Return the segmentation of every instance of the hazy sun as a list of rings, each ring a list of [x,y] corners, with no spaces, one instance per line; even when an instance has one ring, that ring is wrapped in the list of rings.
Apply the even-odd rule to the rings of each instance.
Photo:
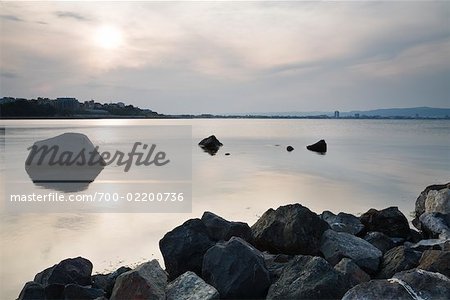
[[[97,29],[94,34],[94,41],[96,44],[98,46],[105,49],[113,49],[117,48],[121,46],[123,42],[123,38],[122,33],[118,28],[111,26],[102,26]]]

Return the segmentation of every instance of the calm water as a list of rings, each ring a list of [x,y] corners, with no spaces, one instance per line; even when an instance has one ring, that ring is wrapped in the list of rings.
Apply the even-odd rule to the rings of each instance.
[[[41,136],[50,137],[61,133],[61,126],[67,131],[77,131],[77,127],[88,128],[93,135],[101,127],[113,125],[192,125],[192,156],[193,202],[192,213],[178,214],[21,214],[13,215],[1,212],[1,299],[14,299],[25,282],[31,280],[37,272],[67,257],[84,256],[94,263],[94,272],[110,271],[120,265],[133,265],[155,258],[162,260],[157,243],[165,233],[189,218],[198,217],[207,209],[228,219],[246,221],[251,225],[268,208],[298,202],[318,213],[328,209],[336,213],[342,211],[359,214],[372,207],[381,209],[393,205],[397,206],[408,216],[413,209],[416,197],[424,187],[430,184],[447,182],[450,178],[450,122],[413,120],[402,121],[386,120],[80,120],[58,121],[0,121],[10,135],[5,148],[5,138],[0,135],[0,183],[10,174],[25,173],[14,166],[23,151],[23,143],[32,141]],[[213,133],[225,144],[216,156],[210,156],[197,147],[198,140]],[[329,151],[324,157],[308,151],[304,147],[322,138],[327,140]],[[284,148],[290,144],[296,149],[289,154]],[[135,137],[139,141],[139,133],[130,131]],[[89,188],[95,189],[95,181]],[[23,181],[30,180],[24,175]],[[4,203],[4,194],[0,198]]]

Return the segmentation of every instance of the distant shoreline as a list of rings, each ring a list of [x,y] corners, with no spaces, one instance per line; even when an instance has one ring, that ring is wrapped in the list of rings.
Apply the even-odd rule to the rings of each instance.
[[[245,116],[222,116],[218,115],[216,116],[186,115],[161,115],[152,117],[140,116],[131,116],[82,116],[48,117],[6,117],[0,116],[0,120],[66,120],[107,119],[162,119],[222,119],[301,119],[324,120],[450,120],[450,117],[438,117],[434,118],[426,117],[389,117],[371,116],[355,118],[356,117],[342,117],[338,118],[317,116]]]

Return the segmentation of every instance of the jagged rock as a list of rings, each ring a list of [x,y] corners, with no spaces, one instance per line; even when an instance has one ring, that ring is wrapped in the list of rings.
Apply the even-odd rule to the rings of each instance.
[[[17,300],[45,300],[45,294],[44,287],[40,284],[33,281],[31,281],[26,283],[21,291]]]
[[[206,138],[205,138],[199,142],[199,146],[206,152],[207,152],[211,155],[215,155],[220,148],[220,147],[224,145],[214,136],[216,135],[212,135]]]
[[[208,284],[202,279],[193,272],[189,271],[180,276],[172,282],[168,284],[166,291],[166,300],[206,300],[219,299],[219,293],[215,288]]]
[[[92,276],[92,287],[94,288],[101,289],[105,291],[105,296],[109,298],[112,292],[117,277],[123,273],[127,272],[131,270],[131,268],[127,267],[120,267],[120,268],[113,272],[108,274],[97,274]]]
[[[291,146],[287,146],[286,150],[289,152],[291,152],[295,149]]]
[[[311,151],[322,153],[326,153],[327,151],[327,145],[324,139],[319,141],[314,144],[310,145],[309,144],[306,148]]]
[[[291,255],[279,254],[272,254],[265,252],[263,254],[265,262],[265,264],[270,274],[271,282],[272,283],[273,283],[278,280],[287,264],[295,257]]]
[[[227,242],[219,243],[209,249],[204,256],[202,274],[205,281],[215,287],[220,294],[221,298],[229,299],[250,298],[263,298],[266,294],[270,284],[270,275],[265,265],[262,253],[246,242],[242,239],[237,237],[233,237]]]
[[[367,241],[379,249],[383,254],[387,251],[395,246],[395,245],[391,238],[390,238],[386,235],[380,232],[368,232],[364,238]]]
[[[371,209],[360,217],[361,223],[365,226],[368,231],[376,231],[381,232],[391,237],[395,237],[408,238],[410,233],[409,223],[405,216],[399,211],[397,207],[390,207],[379,211],[375,209]]]
[[[357,265],[370,274],[377,271],[383,253],[377,248],[368,242],[362,239],[347,233],[334,231],[330,229],[322,235],[320,249],[327,261],[334,265],[336,265],[341,259],[346,257],[352,259]]]
[[[282,206],[275,210],[270,209],[264,213],[252,227],[253,244],[259,249],[273,253],[296,254],[309,254],[314,255],[318,254],[320,238],[325,230],[329,228],[328,224],[307,208],[299,204],[292,204],[290,205]]]
[[[330,228],[336,231],[341,232],[345,232],[349,233],[353,235],[357,235],[364,230],[364,225],[360,222],[359,218],[350,214],[345,213],[341,212],[336,215],[329,211],[325,211],[321,214],[321,218],[329,224]]]
[[[130,271],[123,273],[117,277],[110,300],[135,299],[152,299],[159,300],[157,299],[166,300],[165,290],[167,283],[167,276],[166,271],[162,270],[157,260],[153,260],[142,264]]]
[[[201,275],[203,256],[208,249],[214,245],[214,241],[210,239],[207,228],[203,222],[199,219],[190,219],[166,234],[159,242],[160,249],[164,259],[166,269],[171,280],[188,271],[192,271],[200,275]]]
[[[35,276],[34,281],[40,283],[45,286],[51,284],[55,283],[64,284],[68,284],[72,283],[82,285],[91,285],[91,274],[93,266],[91,262],[87,259],[80,257],[72,258],[66,259],[55,265],[46,269]]]
[[[430,185],[423,190],[418,197],[415,203],[415,217],[413,221],[412,222],[414,226],[420,230],[421,230],[419,219],[419,218],[425,211],[425,203],[429,192],[432,191],[439,191],[443,189],[450,188],[450,183],[445,184],[431,185]]]
[[[331,265],[321,257],[304,256],[300,255],[294,258],[285,268],[279,279],[270,287],[267,297],[267,299],[333,299],[340,298],[350,286],[345,280],[341,273],[333,269]]]
[[[335,265],[334,269],[342,274],[347,282],[349,283],[351,287],[355,286],[361,283],[366,282],[371,280],[371,277],[365,272],[356,264],[350,259],[346,258],[344,258],[336,265]]]
[[[82,286],[75,284],[69,284],[65,286],[64,292],[65,300],[81,300],[79,299],[88,300],[93,300],[97,298],[105,296],[104,295],[104,291],[101,289],[91,288],[86,286]]]
[[[440,273],[450,278],[450,251],[430,250],[426,250],[422,255],[419,263],[418,268],[428,271]]]
[[[251,241],[251,230],[247,223],[239,222],[232,222],[224,219],[210,212],[205,212],[201,219],[205,225],[208,231],[210,238],[216,241],[221,241],[219,240],[227,241],[233,236],[240,237],[247,241]]]
[[[450,227],[449,229],[450,221],[450,215],[448,214],[445,215],[440,213],[432,212],[432,213],[428,212],[422,214],[419,219],[421,226],[422,231],[427,238],[437,238],[441,239],[446,240],[450,239]]]
[[[382,262],[380,267],[380,271],[377,276],[378,278],[385,279],[391,278],[395,274],[399,272],[408,270],[416,267],[419,263],[422,253],[406,247],[404,246],[398,246],[388,251],[384,254]]]

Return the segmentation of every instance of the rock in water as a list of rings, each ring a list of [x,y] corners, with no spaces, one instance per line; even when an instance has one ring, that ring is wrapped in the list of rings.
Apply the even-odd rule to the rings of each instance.
[[[45,286],[56,283],[61,284],[70,284],[72,283],[82,285],[91,285],[91,274],[93,266],[91,262],[87,259],[80,257],[72,258],[66,259],[57,264],[52,267],[46,269],[35,276],[34,281],[41,284]]]
[[[327,152],[327,145],[325,141],[325,140],[322,139],[316,143],[311,145],[309,145],[306,147],[308,150],[324,154],[325,153]]]
[[[377,277],[382,279],[386,279],[391,278],[395,274],[399,272],[408,270],[416,267],[419,263],[422,253],[405,247],[406,246],[398,246],[388,251],[384,254],[379,273],[378,273]]]
[[[386,235],[380,232],[368,232],[364,237],[364,239],[379,249],[383,254],[387,251],[393,248],[395,245],[391,238],[390,238]]]
[[[450,251],[430,250],[426,250],[422,255],[418,268],[428,271],[440,273],[450,278]]]
[[[352,287],[364,282],[370,281],[370,276],[356,265],[352,260],[347,258],[343,258],[337,265],[335,265],[334,269],[339,272],[343,275],[345,279],[350,285]]]
[[[207,152],[211,155],[215,155],[220,148],[220,147],[224,145],[214,136],[216,135],[212,135],[206,138],[205,138],[199,142],[199,146],[206,152]]]
[[[408,221],[404,215],[399,211],[397,207],[390,207],[379,211],[375,209],[371,209],[365,213],[360,217],[361,223],[365,226],[368,231],[376,231],[381,232],[391,237],[395,237],[408,238],[410,234],[410,230]]]
[[[350,214],[345,213],[341,212],[337,215],[335,215],[329,211],[325,211],[321,214],[321,218],[329,224],[330,228],[336,231],[341,232],[346,232],[354,235],[358,235],[360,233],[364,230],[364,225],[360,222],[359,218]]]
[[[381,251],[366,241],[350,234],[341,232],[337,232],[330,229],[322,235],[320,249],[327,261],[334,265],[336,265],[342,258],[346,257],[352,259],[357,265],[370,274],[375,273],[378,269],[382,255]]]
[[[350,286],[345,280],[343,276],[338,272],[326,261],[320,257],[305,256],[299,255],[294,258],[285,268],[279,279],[270,287],[267,297],[267,299],[334,299],[341,298],[346,291]]]
[[[211,212],[205,212],[201,219],[207,228],[209,236],[216,241],[221,241],[219,240],[227,241],[233,236],[240,237],[245,240],[249,242],[251,239],[251,230],[247,223],[239,222],[232,222],[224,219],[218,216]]]
[[[287,146],[286,150],[289,152],[291,152],[295,149],[291,146]]]
[[[29,281],[31,282],[27,282],[20,293],[18,298],[16,299],[19,300],[44,300],[46,299],[44,289],[44,287],[40,284],[33,281]]]
[[[299,204],[293,204],[282,206],[275,210],[270,209],[264,213],[252,227],[253,244],[259,249],[273,253],[296,254],[315,255],[319,253],[319,249],[320,239],[324,231],[329,228],[328,224],[313,212],[307,208]]]
[[[202,272],[204,280],[213,286],[219,291],[221,298],[228,299],[255,298],[264,298],[270,285],[270,275],[265,265],[262,253],[240,238],[236,237],[232,237],[228,242],[219,243],[209,249],[204,256]]]
[[[208,300],[219,299],[219,294],[217,290],[213,287],[209,285],[202,279],[194,273],[189,271],[180,276],[172,282],[168,284],[166,291],[166,300]]]
[[[152,260],[152,261],[144,263],[132,270],[121,274],[116,280],[110,300],[135,299],[152,299],[159,300],[157,299],[166,300],[165,290],[167,283],[167,276],[166,271],[162,270],[157,260]]]
[[[187,271],[192,271],[199,275],[201,275],[203,256],[208,249],[214,245],[214,241],[211,240],[208,234],[208,229],[200,219],[190,219],[166,234],[164,236],[159,243],[160,249],[164,259],[166,269],[169,274],[169,278],[172,280]]]

